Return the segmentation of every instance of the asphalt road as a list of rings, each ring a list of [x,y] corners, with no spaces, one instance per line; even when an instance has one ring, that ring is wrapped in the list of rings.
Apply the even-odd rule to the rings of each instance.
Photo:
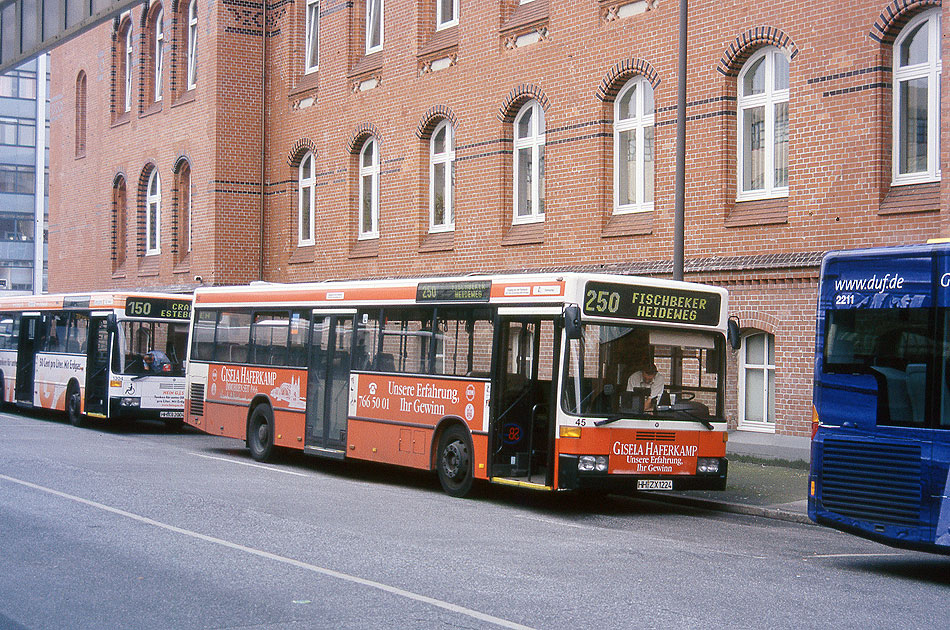
[[[2,413],[0,425],[0,629],[397,628],[942,628],[950,617],[950,558],[896,550],[815,526],[692,509],[623,497],[594,500],[483,486],[472,500],[444,496],[434,476],[400,469],[325,461],[287,453],[268,466],[252,462],[240,442],[193,433],[171,434],[152,424],[77,429],[55,418]]]

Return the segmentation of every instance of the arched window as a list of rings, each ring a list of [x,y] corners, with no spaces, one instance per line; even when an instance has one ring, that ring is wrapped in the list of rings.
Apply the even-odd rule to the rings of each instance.
[[[186,160],[181,160],[176,177],[176,191],[178,211],[177,230],[178,243],[177,247],[180,257],[192,250],[192,202],[193,198],[192,191],[191,170],[190,163]]]
[[[187,47],[186,63],[187,65],[187,89],[192,89],[196,86],[197,72],[197,41],[198,31],[197,0],[191,0],[188,6]]]
[[[738,191],[738,200],[788,196],[788,140],[789,60],[784,52],[774,47],[765,47],[751,56],[744,66],[738,77]]]
[[[613,133],[614,147],[614,213],[652,211],[654,206],[654,94],[652,85],[643,77],[637,77],[627,82],[618,95],[614,105],[614,129]]]
[[[376,139],[370,137],[364,143],[359,156],[359,239],[370,239],[379,237],[379,157]]]
[[[156,10],[153,22],[153,65],[154,73],[153,77],[154,93],[154,101],[162,101],[162,84],[164,53],[164,32],[163,9],[160,7]]]
[[[86,152],[87,97],[87,81],[85,71],[80,71],[76,82],[75,105],[75,153],[76,157],[84,156]]]
[[[763,332],[754,332],[745,336],[741,345],[739,360],[739,428],[766,431],[774,431],[775,423],[775,340],[773,335]]]
[[[545,211],[544,184],[545,121],[542,108],[536,100],[529,100],[519,111],[514,122],[513,173],[514,223],[525,223],[543,220]]]
[[[308,152],[301,161],[298,170],[298,246],[310,246],[315,244],[314,228],[315,184],[315,174],[313,153]]]
[[[455,208],[455,161],[454,130],[449,120],[444,120],[436,126],[430,138],[429,199],[430,232],[449,231],[454,230]]]
[[[309,73],[317,70],[319,66],[319,18],[320,4],[319,0],[307,0],[306,6],[305,27],[305,72]]]
[[[893,184],[906,184],[940,180],[940,86],[942,70],[941,51],[941,14],[939,8],[918,15],[903,28],[895,41],[893,49],[893,177]]]
[[[116,82],[116,88],[118,92],[117,103],[121,113],[126,113],[131,110],[133,94],[132,69],[133,53],[132,24],[131,19],[126,19],[120,24],[118,39],[117,62],[119,66]]]
[[[160,232],[161,210],[161,187],[160,178],[157,169],[153,169],[148,180],[146,196],[146,220],[145,225],[146,243],[146,255],[160,254]]]
[[[127,208],[127,190],[125,178],[119,175],[114,182],[112,203],[113,217],[112,250],[114,267],[119,269],[125,262],[126,258],[127,236],[126,222]]]
[[[370,54],[382,50],[383,46],[384,22],[383,14],[384,6],[384,0],[365,0],[366,5],[365,26],[365,53]]]

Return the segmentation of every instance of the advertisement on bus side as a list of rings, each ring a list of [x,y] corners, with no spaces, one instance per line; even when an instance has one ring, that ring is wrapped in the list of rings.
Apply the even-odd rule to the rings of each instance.
[[[454,416],[463,419],[473,431],[487,431],[489,388],[488,382],[456,379],[436,379],[424,377],[408,377],[395,375],[357,374],[356,392],[351,392],[350,414],[357,417],[401,422],[434,425],[445,416]]]
[[[209,372],[207,395],[208,401],[229,402],[247,404],[257,395],[265,395],[270,398],[275,409],[305,410],[306,406],[306,372],[302,370],[238,365],[212,365]]]

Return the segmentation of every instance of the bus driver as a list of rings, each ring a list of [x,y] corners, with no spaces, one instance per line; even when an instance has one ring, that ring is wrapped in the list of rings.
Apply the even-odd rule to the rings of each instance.
[[[634,391],[638,388],[650,389],[649,395],[643,406],[643,411],[653,411],[657,402],[662,394],[666,384],[665,377],[659,373],[654,363],[650,363],[641,370],[633,373],[628,380],[627,387],[627,391]]]

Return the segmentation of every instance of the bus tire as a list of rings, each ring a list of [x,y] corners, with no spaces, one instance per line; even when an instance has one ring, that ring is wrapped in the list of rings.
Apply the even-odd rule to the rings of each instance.
[[[264,462],[271,457],[273,449],[274,427],[273,414],[268,404],[260,404],[252,411],[248,426],[248,436],[247,443],[253,460]]]
[[[78,385],[73,381],[67,386],[66,399],[65,404],[67,417],[70,424],[76,427],[81,427],[84,419],[81,410],[81,397]]]
[[[471,442],[467,431],[457,424],[448,428],[440,437],[438,449],[437,466],[438,477],[444,491],[449,495],[455,497],[463,497],[470,491],[474,481],[473,472],[473,456]]]

